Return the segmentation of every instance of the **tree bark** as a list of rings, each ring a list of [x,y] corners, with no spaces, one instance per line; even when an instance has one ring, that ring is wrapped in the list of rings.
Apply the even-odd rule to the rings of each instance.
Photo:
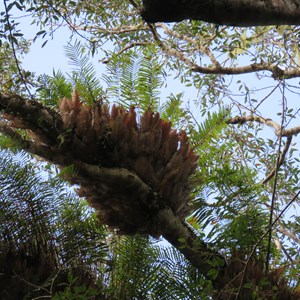
[[[221,272],[225,269],[226,265],[226,261],[224,257],[214,250],[209,248],[206,243],[201,240],[184,222],[174,215],[172,211],[168,207],[159,211],[155,219],[162,232],[162,236],[188,259],[192,265],[199,269],[200,273],[209,278],[213,278],[215,274],[212,272],[213,268],[216,272]]]
[[[300,0],[143,0],[143,8],[141,13],[143,18],[148,22],[176,22],[188,19],[199,20],[222,25],[229,25],[245,27],[248,26],[286,25],[300,25]]]

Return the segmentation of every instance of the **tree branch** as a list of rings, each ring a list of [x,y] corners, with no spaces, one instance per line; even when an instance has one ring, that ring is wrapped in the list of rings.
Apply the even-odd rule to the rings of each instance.
[[[130,49],[136,47],[141,46],[145,46],[149,44],[146,42],[135,42],[133,43],[132,43],[128,45],[123,48],[118,52],[115,55],[117,56]],[[105,64],[109,63],[110,61],[110,59],[103,59],[101,62]]]
[[[280,167],[281,167],[284,162],[286,154],[287,153],[292,141],[292,136],[288,136],[287,139],[285,146],[279,157],[278,162],[274,168],[273,169],[262,182],[262,184],[266,184],[276,173]]]
[[[37,102],[32,100],[28,100],[18,95],[8,95],[0,93],[0,110],[12,115],[25,121],[27,125],[32,131],[36,131],[41,134],[50,139],[52,143],[56,143],[58,137],[63,127],[62,121],[58,113],[48,108]]]
[[[271,119],[258,116],[251,115],[249,116],[238,116],[231,118],[226,121],[227,124],[233,124],[231,125],[240,124],[244,124],[247,122],[256,122],[267,125],[268,126],[274,129],[275,131],[276,136],[289,137],[296,135],[300,133],[300,126],[292,127],[294,128],[284,129],[281,132],[281,125]]]
[[[292,240],[300,245],[300,239],[292,233],[292,232],[285,229],[284,228],[281,224],[280,227],[275,229],[275,231],[279,232],[284,235],[285,235]]]
[[[153,24],[147,23],[153,33],[154,39],[158,44],[159,47],[168,55],[170,55],[179,60],[185,64],[194,72],[205,74],[215,74],[234,75],[252,73],[262,71],[270,71],[274,79],[288,79],[298,77],[300,76],[300,68],[295,68],[287,70],[283,70],[276,64],[262,62],[260,63],[254,63],[246,66],[234,67],[223,67],[218,61],[208,47],[202,45],[198,42],[193,39],[186,36],[182,35],[177,32],[170,30],[166,25],[162,23]],[[187,57],[183,52],[178,50],[174,48],[169,47],[162,42],[156,30],[156,27],[159,27],[163,29],[165,34],[178,39],[186,41],[188,43],[192,44],[210,59],[212,63],[212,66],[205,67],[197,64]]]
[[[177,249],[195,266],[199,269],[202,274],[209,278],[209,271],[212,270],[212,266],[218,266],[219,272],[226,267],[226,261],[223,256],[216,252],[208,248],[206,244],[196,236],[194,232],[187,227],[181,220],[180,221],[168,207],[164,209],[159,211],[156,217],[158,224],[161,228],[163,237],[173,245]]]
[[[288,79],[298,77],[300,76],[300,68],[295,68],[287,70],[282,69],[276,65],[271,63],[267,63],[261,62],[263,63],[255,63],[250,65],[238,67],[222,67],[221,65],[217,66],[209,67],[196,66],[190,69],[193,71],[205,74],[218,74],[231,75],[244,74],[262,71],[271,71],[273,79],[284,79],[282,78]]]
[[[176,180],[179,170],[177,165],[180,161],[180,155],[184,155],[185,161],[191,160],[192,164],[195,158],[187,146],[188,144],[187,137],[183,135],[179,141],[172,130],[171,136],[175,138],[176,146],[185,139],[184,145],[179,152],[175,151],[167,165],[169,169],[174,162],[176,167],[170,175],[171,182],[167,181],[167,188],[172,190],[172,199],[167,198],[169,194],[158,188],[147,179],[142,177],[145,172],[143,165],[142,173],[135,172],[129,168],[125,168],[120,161],[112,166],[102,166],[101,153],[95,147],[94,152],[89,152],[91,146],[85,144],[93,135],[80,136],[80,130],[89,134],[93,128],[86,121],[93,108],[81,105],[77,92],[75,92],[71,101],[66,99],[62,102],[61,111],[63,118],[59,114],[37,102],[28,100],[16,95],[0,95],[0,110],[5,111],[2,116],[8,118],[8,122],[0,121],[0,131],[18,141],[24,149],[62,167],[72,165],[75,171],[64,175],[67,180],[80,186],[78,194],[86,198],[90,205],[95,208],[101,221],[109,226],[120,229],[120,233],[131,234],[149,234],[156,237],[161,235],[183,254],[200,273],[212,282],[212,286],[219,291],[234,278],[234,266],[227,265],[225,257],[216,251],[212,249],[191,230],[184,222],[179,210],[175,209],[172,202],[176,192],[189,193],[189,188],[185,191],[178,189],[179,185]],[[117,132],[113,130],[120,119],[112,118],[117,114],[126,121],[118,124],[118,130],[124,129],[124,124],[134,126],[129,128],[131,133],[140,129],[135,122],[134,110],[126,112],[114,106],[114,114],[110,114],[107,107],[102,107],[106,120],[112,125],[110,135],[115,136]],[[9,122],[15,117],[21,121],[14,124],[37,132],[52,143],[46,144],[39,140],[27,140],[18,134],[13,128],[9,127]],[[167,122],[163,121],[149,111],[144,115],[141,124],[145,130],[145,118],[150,126],[154,124],[156,132],[158,124],[162,125],[165,132],[170,132],[172,126]],[[73,126],[67,136],[64,127],[67,123],[62,124],[67,112],[71,119],[77,112],[77,118],[73,120]],[[94,164],[86,157],[91,154],[101,156]],[[99,133],[92,141],[94,145],[103,136]],[[98,110],[93,110],[94,114],[98,112],[98,121],[102,120]],[[135,150],[139,158],[139,145],[135,145]],[[114,147],[110,155],[119,155]],[[180,205],[186,205],[185,198],[181,199]],[[124,131],[118,131],[120,136],[124,139]],[[137,136],[144,133],[144,131],[136,131]],[[105,163],[113,162],[114,157],[110,156],[111,161]],[[189,164],[185,164],[185,173]],[[99,126],[98,131],[102,128],[103,124]],[[291,201],[281,214],[286,210]],[[150,131],[146,131],[149,137]],[[165,166],[161,165],[159,170]],[[80,127],[82,123],[85,127]],[[139,163],[143,163],[143,159]]]
[[[185,19],[189,19],[205,21],[212,23],[224,25],[243,26],[278,25],[300,25],[300,10],[298,0],[263,0],[259,1],[241,0],[230,0],[224,1],[212,0],[208,1],[178,0],[143,0],[143,4],[142,17],[148,22],[177,22]]]

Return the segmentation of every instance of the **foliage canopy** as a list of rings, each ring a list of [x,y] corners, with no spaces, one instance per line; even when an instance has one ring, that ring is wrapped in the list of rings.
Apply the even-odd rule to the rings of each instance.
[[[139,14],[138,1],[37,1],[4,1],[1,14],[0,41],[0,96],[17,94],[22,98],[31,98],[57,113],[62,98],[70,98],[75,86],[83,104],[92,107],[115,104],[128,111],[134,106],[138,121],[149,110],[160,113],[163,122],[171,122],[176,131],[185,131],[194,154],[198,156],[196,170],[190,180],[192,186],[190,198],[191,212],[181,225],[195,237],[201,250],[203,245],[219,253],[231,269],[220,269],[220,261],[208,261],[212,268],[205,274],[186,250],[190,245],[179,236],[170,240],[176,248],[158,246],[156,240],[145,236],[118,236],[100,223],[93,211],[63,184],[62,179],[70,179],[77,171],[73,165],[60,169],[39,161],[33,156],[26,155],[20,150],[36,137],[30,133],[44,121],[29,126],[21,122],[26,117],[11,118],[9,105],[1,105],[0,127],[2,156],[0,162],[0,262],[0,287],[8,286],[1,296],[10,299],[37,297],[43,295],[57,299],[196,299],[295,299],[300,295],[300,248],[299,183],[298,119],[299,115],[299,28],[295,26],[273,26],[241,28],[215,25],[193,20],[170,24],[161,23],[151,24],[144,22]],[[72,71],[54,70],[52,74],[38,74],[22,69],[22,58],[30,49],[30,41],[25,39],[18,18],[26,15],[37,28],[33,43],[42,39],[42,48],[63,26],[70,28],[70,38],[65,45],[66,58],[70,63]],[[92,62],[93,56],[107,67],[100,79]],[[19,279],[22,283],[23,294],[5,294]],[[60,135],[59,143],[64,144],[66,136]]]

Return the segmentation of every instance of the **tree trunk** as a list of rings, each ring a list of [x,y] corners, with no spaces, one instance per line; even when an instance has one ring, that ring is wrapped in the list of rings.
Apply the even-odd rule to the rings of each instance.
[[[148,22],[177,22],[186,19],[200,20],[221,25],[246,26],[286,25],[300,25],[300,0],[294,0],[220,0],[147,0],[143,0],[142,17]]]

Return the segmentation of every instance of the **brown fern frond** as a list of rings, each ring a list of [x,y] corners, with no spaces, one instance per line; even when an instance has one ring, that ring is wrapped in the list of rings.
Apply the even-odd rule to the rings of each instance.
[[[137,232],[142,232],[146,226],[150,221],[150,215],[155,215],[158,207],[170,207],[174,213],[182,218],[186,216],[189,210],[190,193],[192,189],[189,178],[195,172],[197,157],[191,149],[185,131],[179,133],[171,127],[171,123],[161,119],[159,114],[148,110],[141,115],[138,125],[135,108],[131,107],[128,111],[121,107],[114,105],[110,108],[106,105],[97,104],[93,107],[81,103],[76,89],[71,100],[63,99],[60,106],[60,112],[65,128],[75,128],[70,134],[65,145],[76,159],[100,165],[115,167],[122,167],[134,171],[137,175],[157,196],[151,201],[144,203],[139,202],[138,197],[133,196],[134,191],[127,187],[120,187],[123,194],[118,193],[116,186],[106,183],[101,185],[101,190],[95,191],[93,186],[86,185],[81,188],[81,194],[86,197],[93,207],[101,211],[101,217],[106,223],[125,232],[129,226],[131,233],[134,226]],[[142,224],[132,226],[136,222],[137,215],[142,215]],[[122,215],[124,219],[121,223]]]

